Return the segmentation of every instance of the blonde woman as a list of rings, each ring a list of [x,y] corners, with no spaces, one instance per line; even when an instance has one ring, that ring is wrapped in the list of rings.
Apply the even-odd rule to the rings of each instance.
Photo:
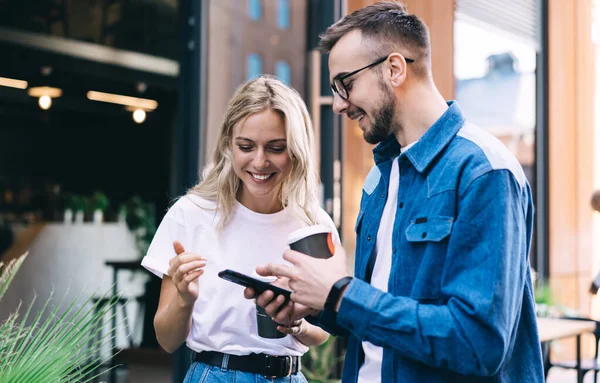
[[[281,260],[288,233],[308,225],[323,224],[330,226],[337,237],[334,223],[319,205],[317,189],[319,184],[314,161],[314,142],[312,128],[306,106],[297,92],[270,76],[262,76],[246,83],[237,90],[229,104],[211,164],[204,170],[202,180],[170,208],[160,225],[142,265],[162,279],[159,304],[154,323],[158,341],[165,350],[172,352],[185,342],[196,354],[184,382],[256,382],[268,376],[268,381],[306,382],[300,370],[299,359],[309,346],[322,344],[328,337],[327,333],[303,320],[277,328],[288,335],[279,339],[267,339],[257,336],[255,304],[243,297],[243,288],[218,278],[217,272],[229,268],[251,275],[257,265]]]

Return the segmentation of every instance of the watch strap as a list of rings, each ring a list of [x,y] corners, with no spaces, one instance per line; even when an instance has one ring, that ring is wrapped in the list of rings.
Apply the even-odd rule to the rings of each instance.
[[[330,291],[325,302],[324,309],[328,310],[335,311],[336,306],[339,299],[342,291],[344,287],[348,285],[353,279],[350,275],[342,278],[335,282]]]

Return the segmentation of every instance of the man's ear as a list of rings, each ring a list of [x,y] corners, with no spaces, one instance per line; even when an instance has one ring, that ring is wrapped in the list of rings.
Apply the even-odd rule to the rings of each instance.
[[[389,65],[390,82],[393,87],[397,87],[402,85],[406,79],[407,64],[404,58],[401,54],[397,53],[391,53],[388,59]]]

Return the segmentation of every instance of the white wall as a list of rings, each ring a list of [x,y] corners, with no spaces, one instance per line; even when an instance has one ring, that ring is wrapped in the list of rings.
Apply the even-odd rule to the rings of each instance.
[[[66,304],[76,300],[81,304],[94,295],[101,295],[112,287],[112,270],[103,263],[108,260],[128,261],[132,260],[141,261],[135,246],[134,238],[124,223],[93,224],[89,223],[68,225],[50,223],[45,226],[31,245],[27,257],[0,303],[0,321],[6,318],[23,302],[22,314],[34,299],[32,315],[38,313],[48,299],[52,297],[50,309],[56,307],[63,297]],[[144,282],[148,277],[146,273],[137,273],[133,275],[128,271],[124,271],[119,274],[118,287],[125,297],[134,297],[144,294]],[[129,323],[136,323],[137,305],[132,301],[128,306]],[[121,330],[117,335],[117,347],[125,347],[125,333]],[[141,328],[136,328],[135,333],[141,336]],[[48,319],[48,312],[41,318]]]

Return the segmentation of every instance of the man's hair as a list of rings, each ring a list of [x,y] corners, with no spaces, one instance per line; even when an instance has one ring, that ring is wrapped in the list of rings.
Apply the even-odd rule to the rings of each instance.
[[[378,57],[395,52],[406,52],[407,57],[422,62],[416,62],[416,67],[421,67],[424,63],[427,68],[431,68],[430,59],[431,54],[429,32],[427,27],[420,18],[413,14],[408,13],[404,4],[400,2],[387,1],[373,4],[349,14],[328,28],[320,37],[318,48],[322,53],[328,53],[344,35],[354,30],[359,30],[362,36],[365,53],[374,57]]]

